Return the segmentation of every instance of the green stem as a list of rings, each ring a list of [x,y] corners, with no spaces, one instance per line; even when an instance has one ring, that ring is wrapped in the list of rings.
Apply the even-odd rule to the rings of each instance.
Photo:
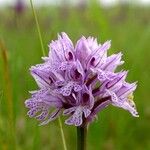
[[[67,148],[66,144],[63,130],[61,121],[60,116],[58,119],[61,133],[63,144],[64,150],[67,150]]]
[[[81,126],[79,127],[77,127],[77,150],[86,150],[86,145],[87,131],[87,126],[82,126],[84,127]]]
[[[35,10],[33,4],[32,0],[30,0],[30,2],[32,10],[35,20],[37,28],[38,33],[41,46],[41,49],[44,56],[45,56],[45,53],[44,46],[42,38],[39,24]]]
[[[33,14],[35,19],[36,25],[38,32],[39,37],[41,45],[42,52],[45,57],[45,53],[44,46],[42,38],[40,29],[37,17],[36,12],[34,8],[32,0],[30,0],[30,2]],[[62,126],[61,120],[59,117],[59,123],[61,134],[62,139],[63,143],[64,150],[67,150],[65,139],[65,138]]]

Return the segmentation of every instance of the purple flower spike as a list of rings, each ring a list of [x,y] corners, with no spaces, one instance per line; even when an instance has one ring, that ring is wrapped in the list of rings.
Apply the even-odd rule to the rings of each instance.
[[[97,113],[99,112],[110,104],[114,106],[122,108],[128,111],[135,117],[139,116],[134,102],[133,101],[133,93],[136,88],[136,83],[127,83],[125,80],[127,75],[127,71],[116,72],[116,68],[124,63],[121,59],[122,54],[120,53],[107,56],[107,52],[111,45],[110,41],[108,41],[103,44],[99,44],[95,38],[91,37],[86,38],[82,37],[78,40],[76,45],[74,46],[72,42],[69,38],[65,32],[58,36],[58,40],[51,42],[49,46],[50,50],[48,55],[50,56],[43,58],[45,63],[30,67],[31,75],[33,76],[39,87],[39,90],[31,92],[32,95],[30,99],[26,100],[25,103],[26,107],[30,109],[28,112],[29,117],[33,117],[41,121],[41,125],[46,124],[55,119],[62,114],[68,117],[64,122],[69,125],[81,126],[86,124],[92,121],[97,117]]]

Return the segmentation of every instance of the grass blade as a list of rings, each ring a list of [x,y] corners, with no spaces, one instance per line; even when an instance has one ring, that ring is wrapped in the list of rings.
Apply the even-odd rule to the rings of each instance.
[[[59,116],[58,120],[61,133],[62,139],[64,150],[67,150],[66,141],[65,143],[65,138],[63,130],[61,120]]]
[[[7,106],[6,105],[8,119],[8,123],[7,121],[9,128],[9,140],[8,145],[12,147],[10,148],[14,150],[16,149],[15,132],[14,114],[13,107],[13,92],[12,88],[13,89],[10,75],[9,68],[7,53],[7,50],[5,46],[3,41],[0,38],[0,46],[1,52],[3,63],[3,67],[4,83],[4,94],[6,98],[6,102]]]
[[[30,2],[33,13],[35,19],[36,25],[37,28],[40,41],[43,54],[45,57],[45,53],[44,46],[42,38],[40,29],[37,17],[33,4],[32,0],[30,0]],[[64,150],[67,150],[65,139],[64,133],[63,130],[61,120],[59,116],[59,125],[61,133],[61,135],[63,143]]]
[[[45,51],[42,37],[40,28],[39,24],[35,10],[35,8],[34,8],[32,0],[30,0],[30,2],[32,10],[35,20],[38,33],[41,46],[41,49],[44,56],[45,56]]]

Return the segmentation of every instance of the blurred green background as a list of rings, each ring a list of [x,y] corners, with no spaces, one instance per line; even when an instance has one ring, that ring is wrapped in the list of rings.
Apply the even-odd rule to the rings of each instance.
[[[48,45],[52,39],[56,39],[57,33],[64,31],[67,33],[74,42],[83,35],[97,37],[98,41],[102,43],[107,40],[112,40],[112,46],[109,53],[123,52],[123,59],[126,63],[120,68],[129,70],[128,81],[138,81],[138,87],[135,93],[134,98],[140,117],[138,118],[134,118],[126,111],[111,106],[99,113],[99,119],[90,125],[88,135],[88,150],[150,150],[150,80],[150,6],[145,7],[138,5],[129,5],[126,3],[121,4],[111,7],[104,7],[99,5],[96,1],[89,1],[88,5],[81,4],[76,6],[67,5],[67,0],[64,5],[54,6],[37,7],[36,9],[46,52],[48,54]],[[24,100],[30,97],[29,91],[37,89],[37,85],[29,73],[29,67],[42,62],[41,58],[42,54],[35,21],[30,7],[25,7],[19,11],[13,7],[1,8],[0,11],[0,64],[0,150],[14,149],[19,150],[63,150],[62,141],[58,121],[58,119],[45,126],[38,126],[38,122],[34,119],[30,119],[26,114],[27,110],[24,105]],[[76,150],[76,131],[75,127],[67,126],[63,122],[63,127],[67,143],[68,150]]]

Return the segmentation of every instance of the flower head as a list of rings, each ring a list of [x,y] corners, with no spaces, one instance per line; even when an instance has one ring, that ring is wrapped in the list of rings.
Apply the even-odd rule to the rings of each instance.
[[[40,88],[36,91],[31,92],[32,95],[31,98],[25,101],[25,105],[30,109],[28,112],[29,117],[33,117],[41,121],[41,125],[46,124],[55,119],[62,114],[67,116],[65,123],[69,125],[81,126],[91,121],[96,117],[97,113],[109,105],[111,105],[122,108],[130,112],[134,117],[138,117],[138,113],[136,109],[135,105],[133,101],[133,93],[136,88],[136,83],[127,83],[125,80],[127,75],[127,71],[116,72],[116,68],[124,63],[121,59],[122,54],[120,53],[107,56],[107,52],[111,45],[111,41],[107,41],[103,44],[99,44],[95,38],[91,37],[86,38],[82,37],[78,40],[75,47],[65,32],[60,35],[58,35],[58,40],[51,42],[49,46],[50,50],[49,52],[49,56],[43,58],[44,62],[45,63],[34,66],[30,68],[31,73]]]
[[[15,5],[14,8],[16,14],[19,15],[23,13],[25,9],[25,5],[23,1],[24,0],[17,0]]]

